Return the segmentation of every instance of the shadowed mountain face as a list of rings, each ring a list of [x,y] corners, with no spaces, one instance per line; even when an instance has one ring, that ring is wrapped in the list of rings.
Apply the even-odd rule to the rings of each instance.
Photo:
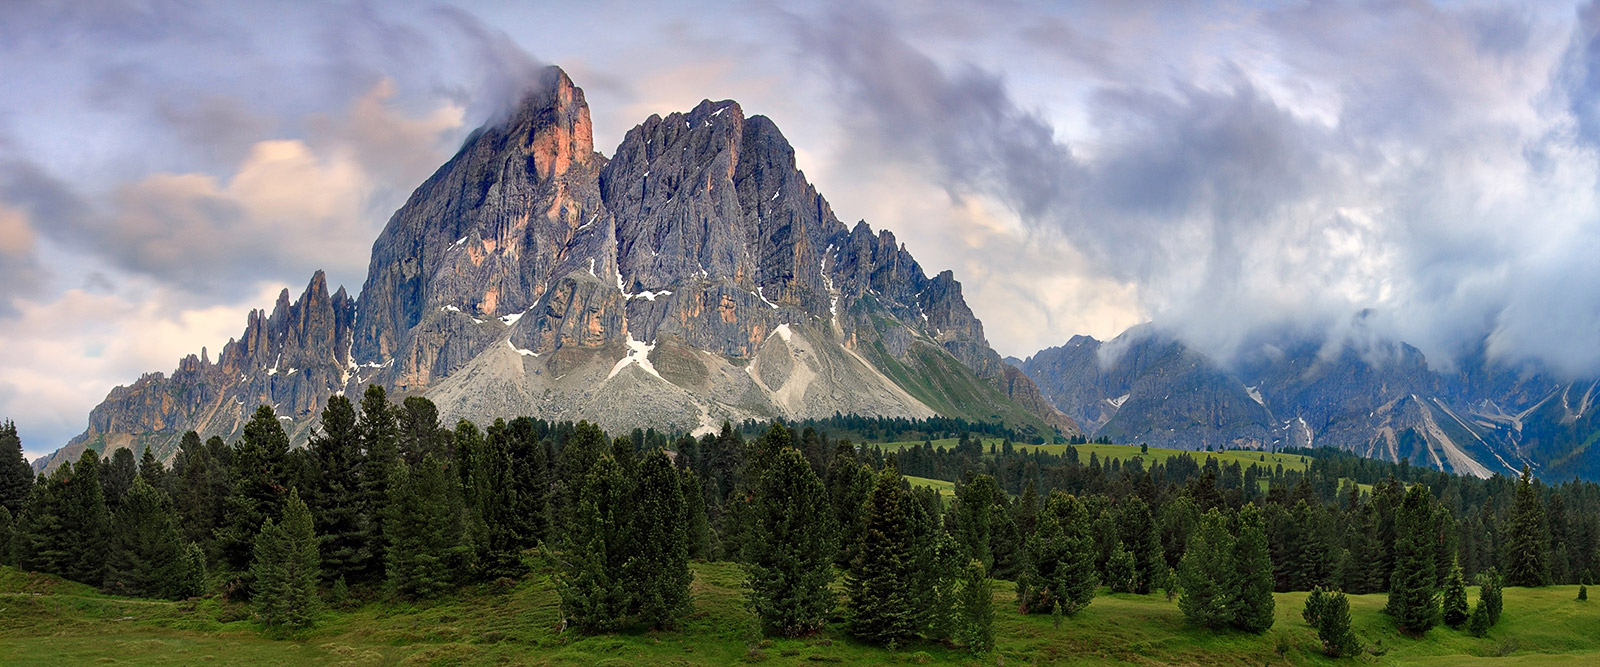
[[[612,430],[642,426],[690,431],[711,428],[726,419],[824,417],[837,412],[922,418],[937,414],[1004,423],[1046,437],[1078,433],[1077,426],[1044,398],[1033,381],[993,352],[949,270],[930,278],[890,232],[843,224],[795,166],[794,151],[770,119],[746,115],[735,101],[703,102],[691,112],[651,117],[628,133],[610,160],[593,149],[589,111],[581,90],[559,69],[553,68],[506,121],[474,132],[455,156],[415,191],[374,243],[369,273],[358,300],[329,292],[320,272],[295,303],[285,291],[272,313],[252,312],[243,339],[230,342],[216,362],[191,356],[170,376],[154,373],[113,391],[92,414],[88,430],[51,459],[93,448],[150,445],[169,459],[183,431],[232,437],[258,404],[273,404],[298,443],[305,441],[327,396],[378,383],[397,395],[429,395],[449,421],[527,415],[553,419],[591,419]]]
[[[1491,361],[1481,352],[1463,359],[1451,371],[1432,368],[1419,350],[1400,343],[1359,351],[1348,346],[1330,350],[1314,340],[1263,345],[1228,368],[1149,327],[1139,327],[1108,343],[1079,335],[1063,346],[1044,350],[1017,364],[1053,402],[1094,436],[1110,436],[1114,441],[1196,449],[1211,447],[1272,448],[1290,446],[1332,446],[1387,460],[1409,459],[1413,463],[1482,477],[1516,473],[1526,463],[1546,478],[1600,478],[1600,456],[1587,450],[1600,433],[1600,388],[1594,380],[1564,381],[1531,366],[1513,367]]]

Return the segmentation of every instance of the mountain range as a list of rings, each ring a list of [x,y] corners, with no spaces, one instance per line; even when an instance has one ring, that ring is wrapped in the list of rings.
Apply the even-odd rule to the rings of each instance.
[[[327,397],[379,383],[395,397],[426,395],[447,421],[518,416],[594,421],[611,431],[649,425],[664,431],[704,432],[727,420],[824,417],[849,413],[914,418],[942,415],[1003,424],[1039,440],[1081,434],[1076,424],[1044,398],[1030,378],[992,350],[950,270],[930,277],[890,232],[845,225],[795,165],[794,150],[769,118],[746,114],[735,101],[703,102],[688,112],[651,117],[629,131],[609,158],[595,150],[585,94],[553,66],[504,119],[481,128],[395,212],[373,245],[368,275],[358,297],[330,287],[319,271],[296,300],[285,289],[271,310],[250,312],[242,336],[227,343],[213,362],[206,349],[185,358],[171,374],[151,373],[113,391],[91,412],[87,430],[36,466],[75,457],[84,449],[145,448],[170,460],[184,431],[233,438],[259,404],[272,405],[296,443],[308,440]]]

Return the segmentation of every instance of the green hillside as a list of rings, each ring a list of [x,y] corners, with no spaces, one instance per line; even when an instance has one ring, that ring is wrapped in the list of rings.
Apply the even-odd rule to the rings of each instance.
[[[1275,627],[1264,634],[1216,633],[1187,626],[1176,605],[1159,595],[1101,595],[1083,612],[1056,625],[1050,616],[1023,616],[1015,611],[1012,585],[1001,581],[995,590],[998,654],[981,659],[939,645],[916,645],[892,652],[855,643],[833,622],[822,635],[800,640],[760,639],[741,596],[742,573],[735,564],[695,564],[695,609],[683,631],[582,637],[557,631],[556,594],[548,570],[538,571],[509,590],[498,593],[475,587],[440,604],[372,604],[350,611],[323,611],[318,629],[287,640],[263,639],[242,608],[210,599],[177,603],[116,598],[52,577],[0,567],[0,663],[8,665],[117,664],[137,665],[210,664],[472,665],[477,664],[577,665],[876,664],[1078,664],[1322,665],[1327,664],[1444,665],[1576,665],[1600,662],[1600,602],[1577,602],[1574,586],[1505,590],[1506,616],[1487,638],[1477,639],[1447,628],[1435,629],[1420,641],[1402,637],[1381,612],[1384,595],[1351,596],[1355,629],[1365,645],[1384,654],[1356,660],[1333,661],[1319,654],[1314,632],[1298,617],[1305,593],[1277,594]]]

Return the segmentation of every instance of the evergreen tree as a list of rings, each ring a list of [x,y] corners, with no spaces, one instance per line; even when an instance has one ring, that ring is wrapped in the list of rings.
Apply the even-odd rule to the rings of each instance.
[[[230,491],[224,502],[224,523],[215,531],[220,563],[230,572],[239,575],[247,575],[254,551],[253,542],[267,518],[281,514],[281,499],[284,488],[272,473],[272,468],[258,439],[243,438],[234,446],[230,475]]]
[[[1315,628],[1319,626],[1321,614],[1326,607],[1329,592],[1319,586],[1313,589],[1308,596],[1303,608],[1302,617],[1311,627]]]
[[[170,501],[166,494],[151,487],[142,478],[136,477],[115,515],[109,545],[104,589],[109,593],[128,596],[177,598],[186,594],[185,547],[181,540]]]
[[[1508,585],[1533,587],[1544,586],[1550,583],[1550,569],[1548,560],[1549,546],[1544,509],[1533,483],[1530,469],[1525,465],[1516,486],[1514,502],[1509,520],[1505,559],[1505,580]]]
[[[262,461],[269,479],[281,489],[278,496],[268,509],[270,516],[277,516],[283,511],[284,497],[291,477],[289,467],[289,438],[271,405],[260,405],[243,428],[242,440],[253,444],[260,449]]]
[[[437,406],[425,397],[412,396],[404,399],[396,417],[398,423],[397,442],[398,454],[413,468],[417,467],[428,454],[432,454],[438,462],[449,461],[452,455],[447,445],[447,433],[440,425]]]
[[[1154,590],[1158,581],[1168,568],[1163,559],[1162,547],[1150,507],[1142,497],[1135,495],[1125,499],[1118,508],[1118,531],[1121,542],[1131,555],[1135,566],[1135,576],[1132,593],[1147,594]]]
[[[199,596],[205,591],[208,570],[206,554],[202,548],[191,541],[185,546],[182,556],[182,565],[179,571],[180,575],[174,597],[185,598]]]
[[[1046,506],[1037,516],[1034,534],[1028,537],[1024,547],[1022,570],[1017,586],[1019,607],[1025,613],[1043,614],[1057,612],[1069,616],[1083,609],[1092,601],[1098,581],[1094,563],[1093,539],[1089,534],[1089,518],[1084,504],[1075,497],[1058,491],[1052,493]]]
[[[634,604],[642,620],[653,628],[666,629],[676,627],[691,605],[689,589],[693,576],[688,567],[687,514],[680,476],[663,450],[655,449],[645,456],[639,465],[637,486],[631,498],[633,505],[630,534],[634,547],[625,568],[625,577],[634,595]]]
[[[1462,571],[1458,563],[1453,563],[1450,573],[1445,583],[1443,592],[1441,617],[1444,624],[1452,628],[1460,628],[1468,619],[1468,607]]]
[[[581,420],[567,437],[557,457],[555,481],[557,488],[555,494],[557,523],[563,527],[571,524],[590,468],[599,458],[610,451],[610,441],[599,426]]]
[[[955,511],[957,538],[967,558],[979,560],[986,569],[993,569],[994,561],[991,541],[994,507],[1003,494],[994,478],[989,475],[979,475],[957,488]]]
[[[1402,631],[1414,635],[1424,634],[1439,621],[1439,600],[1435,583],[1436,576],[1432,497],[1427,487],[1421,484],[1413,484],[1408,490],[1396,519],[1395,559],[1387,610]]]
[[[747,601],[767,632],[787,637],[803,636],[820,631],[835,605],[835,596],[830,587],[834,578],[832,564],[835,548],[835,531],[826,490],[807,460],[798,450],[791,448],[780,451],[755,485],[750,527],[751,539],[745,541],[742,557],[747,575]]]
[[[1113,593],[1130,593],[1135,589],[1137,573],[1133,556],[1124,546],[1119,539],[1114,545],[1111,555],[1107,562],[1105,581]]]
[[[267,519],[253,544],[252,572],[254,583],[253,605],[258,618],[269,631],[298,630],[314,626],[317,607],[317,587],[320,577],[319,548],[310,511],[302,501],[297,490],[291,490],[285,503],[281,524]]]
[[[109,517],[104,500],[104,491],[100,476],[100,461],[93,450],[86,450],[80,458],[65,486],[61,510],[61,528],[63,532],[66,560],[61,575],[69,579],[97,587],[103,584]]]
[[[224,462],[218,459],[194,431],[189,431],[182,437],[172,476],[173,500],[179,526],[186,541],[205,548],[213,544],[216,530],[222,525],[224,502],[229,493],[229,474]]]
[[[146,482],[153,489],[171,494],[166,466],[156,458],[151,448],[147,446],[143,448],[138,467],[138,476]]]
[[[1480,574],[1478,581],[1480,588],[1479,601],[1486,605],[1488,624],[1492,626],[1498,624],[1503,608],[1503,596],[1502,591],[1503,577],[1492,567],[1489,571]]]
[[[1179,574],[1181,594],[1179,600],[1179,608],[1190,622],[1213,629],[1225,627],[1233,623],[1235,618],[1229,603],[1233,595],[1232,556],[1235,550],[1234,539],[1227,529],[1225,517],[1214,508],[1203,516],[1197,532],[1190,537],[1188,548],[1180,564]]]
[[[35,482],[35,477],[32,467],[24,456],[21,441],[14,422],[7,420],[0,427],[0,505],[8,508],[14,518],[22,514]]]
[[[1247,632],[1260,633],[1271,627],[1275,621],[1272,571],[1266,535],[1260,512],[1254,504],[1247,504],[1239,513],[1239,530],[1231,558],[1232,570],[1229,610],[1234,626]]]
[[[976,654],[983,654],[992,650],[995,644],[993,628],[994,609],[992,584],[981,562],[975,559],[967,565],[960,589],[959,604],[960,613],[958,640]]]
[[[453,588],[468,565],[471,547],[464,539],[464,513],[458,478],[450,464],[428,452],[414,469],[401,461],[396,462],[387,485],[389,495],[384,522],[386,543],[387,585],[392,594],[409,599],[435,598]]]
[[[512,469],[512,505],[511,512],[521,549],[531,548],[549,539],[551,535],[548,503],[549,487],[549,462],[534,420],[521,416],[511,422],[507,431]],[[700,512],[704,516],[703,504]]]
[[[0,566],[15,565],[16,561],[14,545],[16,540],[17,528],[16,523],[9,509],[0,503]]]
[[[860,540],[865,521],[864,505],[874,485],[874,476],[870,468],[858,461],[846,443],[835,456],[829,471],[828,489],[833,517],[839,534],[839,547],[835,562],[842,567],[847,567],[859,552]]]
[[[101,483],[104,500],[108,513],[114,514],[121,503],[124,495],[130,490],[134,479],[137,475],[137,464],[131,448],[117,448],[109,457],[109,461],[102,462]]]
[[[686,515],[685,533],[688,556],[692,560],[705,561],[712,559],[712,548],[709,522],[703,492],[703,484],[693,469],[683,468],[679,474]]]
[[[388,401],[384,388],[370,384],[365,391],[361,404],[361,413],[357,423],[357,429],[363,453],[359,479],[360,491],[360,514],[366,519],[363,541],[367,550],[365,567],[359,576],[348,578],[350,582],[375,583],[387,580],[389,532],[386,522],[391,513],[388,508],[391,497],[390,483],[396,474],[399,461],[398,441],[399,435],[394,406]]]
[[[1351,629],[1351,622],[1348,598],[1344,593],[1335,591],[1327,595],[1320,611],[1316,625],[1317,633],[1326,654],[1333,657],[1353,656],[1360,652],[1360,643]]]
[[[1471,636],[1481,638],[1486,636],[1492,625],[1491,616],[1486,601],[1480,597],[1467,621],[1467,631]]]
[[[73,472],[73,466],[70,461],[62,464],[32,492],[16,532],[13,548],[17,564],[22,569],[60,575],[65,574],[72,552],[69,543],[69,535],[65,525],[67,491]]]
[[[366,546],[367,530],[361,487],[362,452],[355,408],[349,399],[340,394],[329,397],[321,416],[320,429],[310,439],[307,448],[316,461],[317,485],[309,494],[313,518],[319,534],[321,573],[330,583],[341,578],[357,578],[367,569],[370,552]]]
[[[1586,585],[1580,584],[1577,596],[1577,601],[1587,601],[1588,598]],[[0,557],[3,557],[4,551],[3,552],[4,545],[0,543]]]
[[[565,623],[583,633],[607,632],[622,627],[627,621],[631,597],[624,569],[633,542],[619,516],[621,507],[627,500],[627,486],[619,467],[609,454],[601,454],[589,468],[571,512],[571,519],[562,556],[563,562],[556,581]]]
[[[911,499],[898,472],[890,466],[880,473],[866,505],[867,516],[859,555],[852,565],[848,579],[851,632],[858,638],[869,643],[886,646],[903,646],[917,636],[919,616],[911,586],[914,577],[911,526]]]
[[[464,419],[458,429],[458,446],[471,441],[472,456],[458,459],[458,465],[470,466],[463,494],[469,512],[480,529],[477,559],[480,578],[487,580],[502,577],[518,577],[526,570],[521,559],[521,550],[532,543],[519,532],[523,521],[514,513],[522,507],[512,475],[513,467],[506,424],[498,419],[483,439],[476,438],[476,429]],[[471,432],[463,438],[463,430]]]

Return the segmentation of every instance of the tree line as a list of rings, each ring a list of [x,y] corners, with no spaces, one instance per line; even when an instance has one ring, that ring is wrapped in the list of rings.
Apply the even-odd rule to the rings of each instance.
[[[956,642],[981,650],[992,643],[992,578],[1015,580],[1019,611],[1063,617],[1081,612],[1102,592],[1168,595],[1197,626],[1260,632],[1273,624],[1273,591],[1320,590],[1313,626],[1330,618],[1329,652],[1349,649],[1336,628],[1342,593],[1389,593],[1389,613],[1403,630],[1420,635],[1439,623],[1477,625],[1477,610],[1466,613],[1462,580],[1480,580],[1484,624],[1499,616],[1498,586],[1585,580],[1594,572],[1596,485],[1574,481],[1550,487],[1532,478],[1477,480],[1319,450],[1300,452],[1307,470],[1178,456],[1147,465],[1141,458],[1080,460],[1073,446],[1056,455],[963,436],[955,448],[913,447],[895,453],[830,438],[825,430],[773,423],[753,438],[731,425],[699,438],[647,430],[612,438],[593,424],[520,419],[444,427],[432,402],[416,396],[395,404],[375,385],[357,403],[332,396],[308,445],[294,449],[270,406],[259,407],[234,443],[185,434],[170,470],[145,450],[138,461],[126,447],[104,460],[93,452],[35,479],[9,422],[0,436],[0,561],[94,585],[117,594],[174,598],[211,594],[250,601],[269,630],[292,630],[313,624],[318,606],[379,598],[424,599],[446,595],[469,583],[511,583],[542,563],[553,564],[565,627],[590,634],[637,626],[672,629],[692,611],[690,560],[733,560],[744,565],[748,605],[768,634],[800,637],[837,622],[865,641],[894,647],[922,641]],[[904,481],[903,473],[955,481],[954,500]]]

